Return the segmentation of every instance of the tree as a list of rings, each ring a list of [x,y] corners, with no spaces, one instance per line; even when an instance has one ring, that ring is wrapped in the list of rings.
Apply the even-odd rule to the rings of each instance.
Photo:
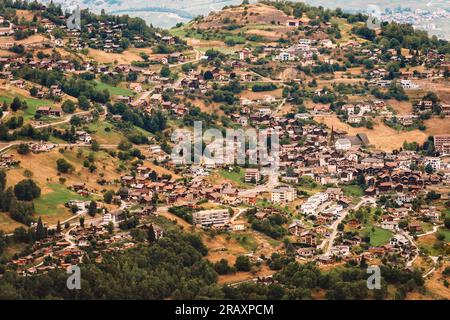
[[[89,101],[87,97],[83,95],[80,95],[78,98],[78,103],[81,109],[86,110],[88,110],[90,107],[91,106]]]
[[[5,170],[1,169],[0,172],[0,192],[3,193],[6,187],[6,174]]]
[[[59,220],[58,220],[56,229],[56,233],[59,234],[60,234],[62,230],[61,225]]]
[[[110,204],[112,201],[114,195],[114,191],[110,190],[109,190],[104,193],[103,198],[105,203]]]
[[[425,167],[425,172],[429,174],[433,173],[434,171],[433,166],[432,168],[431,164],[427,164]]]
[[[121,47],[121,48],[125,50],[128,49],[131,43],[129,39],[124,37],[120,40],[119,44]]]
[[[251,267],[250,261],[248,257],[244,256],[238,256],[235,263],[235,267],[237,271],[242,271],[246,272],[250,271]]]
[[[150,226],[147,232],[147,238],[150,243],[152,243],[156,240],[154,227],[153,226],[151,223]]]
[[[212,80],[213,78],[213,73],[209,70],[208,70],[204,72],[203,77],[204,80]]]
[[[163,66],[160,71],[160,75],[161,77],[165,77],[166,78],[170,76],[171,74],[170,68],[167,66]]]
[[[62,105],[62,110],[67,113],[72,113],[76,110],[76,106],[74,102],[70,100],[66,100]]]
[[[57,160],[57,168],[58,172],[65,173],[71,173],[74,169],[74,167],[68,162],[63,158],[61,158]]]
[[[95,201],[91,201],[88,208],[88,214],[93,217],[96,215],[97,211],[97,203]]]
[[[81,227],[84,227],[84,223],[85,219],[82,215],[79,219],[79,223]]]
[[[114,230],[114,226],[113,222],[109,222],[106,226],[106,228],[109,234],[112,234]]]
[[[444,224],[447,229],[450,229],[450,216],[447,216],[444,220]]]
[[[20,154],[25,155],[30,153],[30,148],[28,144],[26,143],[22,143],[20,144],[19,145],[17,151]]]
[[[224,275],[229,274],[232,268],[229,265],[227,260],[225,259],[220,259],[222,260],[218,261],[214,264],[214,268],[216,272],[220,275]]]
[[[98,141],[94,139],[91,142],[91,149],[94,151],[99,151],[100,149],[100,145]]]
[[[22,108],[22,103],[18,97],[15,97],[12,102],[10,108],[11,106],[11,110],[13,110],[15,112]]]
[[[33,180],[29,179],[25,179],[16,184],[14,188],[14,193],[18,200],[27,201],[31,201],[34,199],[39,197],[41,193],[41,189],[40,188]]]
[[[42,221],[41,217],[39,217],[36,228],[35,237],[37,241],[44,239],[46,236],[46,231]]]

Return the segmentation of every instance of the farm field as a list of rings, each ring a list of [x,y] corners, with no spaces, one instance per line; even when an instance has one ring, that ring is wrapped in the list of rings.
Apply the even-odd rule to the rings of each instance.
[[[118,144],[124,138],[122,133],[118,132],[113,125],[105,121],[97,121],[87,125],[87,128],[91,134],[93,139],[95,139],[98,143],[103,144]]]
[[[95,81],[96,88],[99,90],[105,90],[105,89],[109,91],[111,95],[116,96],[122,95],[123,96],[133,96],[134,92],[130,89],[119,86],[115,86],[99,81]]]
[[[63,205],[70,200],[87,200],[87,199],[68,189],[66,185],[52,183],[47,185],[46,188],[47,192],[37,199],[33,201],[35,206],[37,216],[42,217],[43,221],[49,224],[55,224],[58,220],[62,221],[72,216],[71,210]]]
[[[112,186],[99,186],[96,181],[100,178],[101,173],[104,179],[111,181],[119,178],[120,174],[116,172],[115,168],[120,161],[104,152],[95,154],[95,164],[97,168],[96,172],[90,173],[87,168],[83,168],[83,161],[89,154],[89,150],[83,150],[81,157],[77,156],[78,148],[71,149],[67,148],[62,154],[57,150],[53,150],[49,152],[38,154],[21,155],[14,151],[10,152],[16,159],[20,161],[20,166],[7,171],[7,186],[13,186],[22,180],[26,178],[25,170],[42,189],[42,194],[53,191],[48,185],[60,183],[58,178],[62,177],[66,179],[65,183],[66,187],[76,183],[85,183],[88,188],[92,190],[107,189]],[[74,173],[58,175],[56,167],[56,159],[63,158],[73,165],[75,169]]]
[[[219,171],[219,176],[223,179],[230,181],[235,185],[242,187],[250,187],[251,185],[244,182],[245,170],[241,168],[239,168],[239,172],[231,171],[233,172],[223,169]]]
[[[391,232],[378,227],[374,227],[374,232],[371,227],[364,229],[363,233],[368,233],[370,237],[370,245],[373,246],[380,246],[388,243],[392,236]]]
[[[378,119],[373,129],[371,130],[364,127],[358,128],[354,128],[347,124],[342,122],[335,116],[317,116],[313,118],[320,123],[326,124],[329,128],[333,127],[335,130],[337,129],[346,131],[349,135],[354,135],[358,133],[363,133],[367,134],[371,145],[378,149],[385,151],[391,151],[402,147],[404,141],[411,142],[415,141],[422,144],[428,138],[428,133],[417,130],[411,131],[403,131],[399,132],[387,126]]]

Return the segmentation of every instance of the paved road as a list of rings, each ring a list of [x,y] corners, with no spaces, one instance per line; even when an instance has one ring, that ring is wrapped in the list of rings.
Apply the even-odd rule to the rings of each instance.
[[[438,229],[444,225],[437,225],[433,227],[433,229],[425,233],[417,235],[417,237],[423,237],[434,233],[437,232]]]
[[[327,249],[326,250],[322,256],[328,256],[330,253],[333,246],[334,241],[337,235],[338,231],[337,229],[339,224],[343,221],[348,214],[350,210],[350,207],[349,209],[345,210],[344,211],[342,215],[333,223],[331,236],[329,237],[327,241],[323,241],[323,243],[319,246],[322,250],[326,243],[328,243]],[[353,207],[351,209],[356,210],[357,210],[364,204],[369,203],[373,203],[374,199],[370,197],[363,197],[360,202]]]
[[[174,64],[170,64],[169,67],[170,68],[172,68],[184,65],[185,64],[192,63],[196,62],[200,60],[201,54],[197,49],[194,49],[194,50],[196,54],[196,58],[193,60],[186,61],[181,63]]]
[[[231,223],[233,223],[241,214],[247,210],[247,208],[236,208],[238,209],[238,213],[233,216],[230,220]]]
[[[32,125],[34,129],[35,128],[37,129],[55,126],[62,124],[69,123],[74,116],[78,116],[88,114],[92,112],[91,110],[87,110],[89,111],[84,111],[72,114],[64,119],[64,120],[59,121],[46,124],[38,125]]]

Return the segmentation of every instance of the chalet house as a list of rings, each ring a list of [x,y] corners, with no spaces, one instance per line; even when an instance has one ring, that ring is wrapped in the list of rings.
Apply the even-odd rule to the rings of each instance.
[[[293,235],[298,236],[303,232],[304,232],[305,229],[302,222],[299,220],[294,220],[288,227],[289,232]]]
[[[57,108],[53,107],[43,106],[44,107],[40,107],[36,110],[36,114],[38,114],[42,116],[58,117],[62,117],[63,116],[63,112],[61,108]]]
[[[393,231],[398,230],[398,222],[394,221],[382,221],[381,226],[382,229],[390,230]]]
[[[242,60],[246,60],[247,58],[251,58],[253,56],[251,50],[248,48],[244,48],[243,50],[239,52],[239,59]]]
[[[88,133],[84,131],[77,131],[76,130],[75,135],[78,141],[85,143],[90,143],[92,140],[91,135]]]
[[[40,22],[40,24],[43,28],[47,30],[51,30],[55,28],[56,26],[53,22],[48,19],[42,19]]]
[[[128,96],[119,96],[116,98],[118,102],[121,102],[125,104],[128,104],[132,102],[132,97]]]
[[[165,36],[161,38],[162,41],[169,45],[174,45],[175,43],[175,38],[171,36]]]
[[[318,241],[318,237],[317,234],[311,231],[303,231],[305,232],[301,233],[299,239],[301,243],[307,244],[311,246],[316,246]]]
[[[296,250],[297,254],[301,257],[309,258],[314,256],[316,253],[316,248],[314,247],[303,247]]]

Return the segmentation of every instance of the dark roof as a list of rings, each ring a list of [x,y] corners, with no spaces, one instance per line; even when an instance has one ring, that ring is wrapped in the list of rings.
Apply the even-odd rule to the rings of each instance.
[[[362,145],[367,146],[370,144],[369,140],[366,134],[364,133],[358,133],[356,136],[361,140],[362,144]]]

